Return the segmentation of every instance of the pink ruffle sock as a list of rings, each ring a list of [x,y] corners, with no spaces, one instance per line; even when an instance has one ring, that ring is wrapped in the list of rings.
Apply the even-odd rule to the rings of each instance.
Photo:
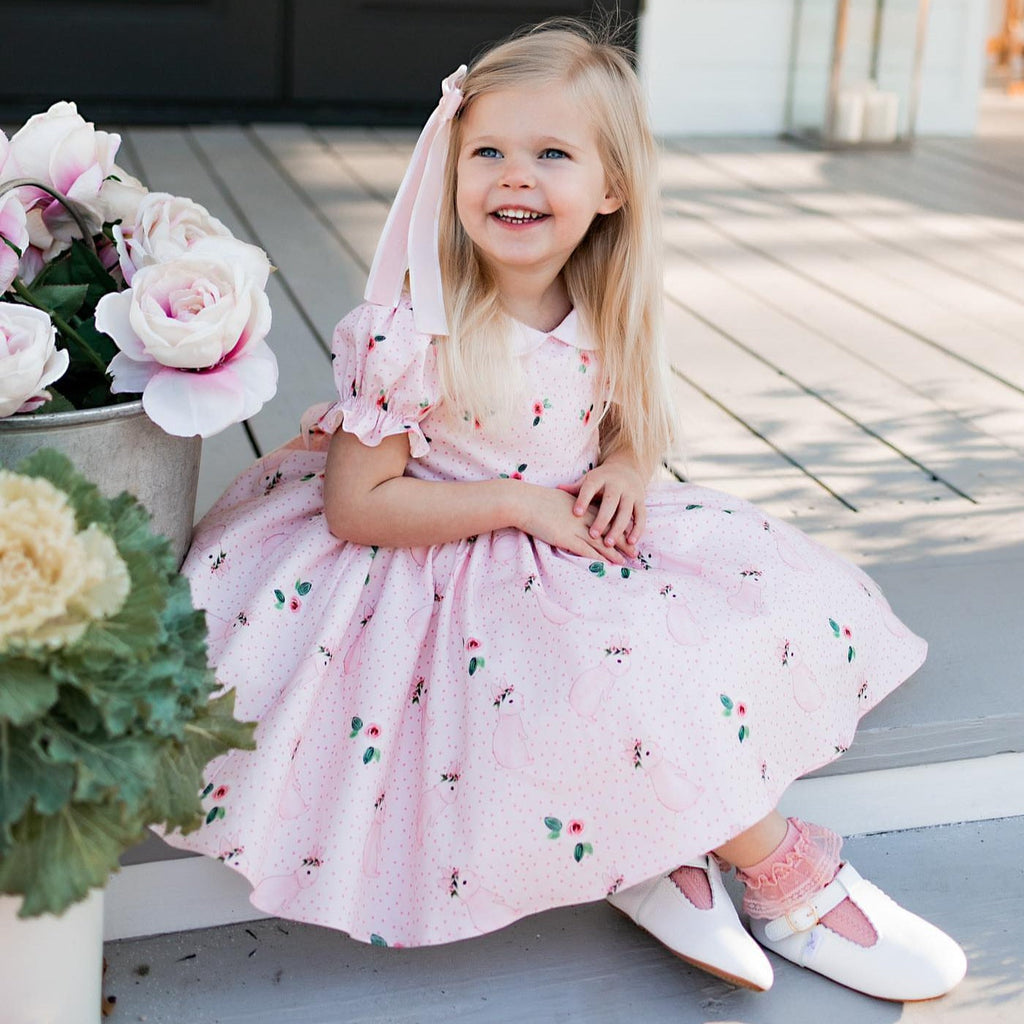
[[[751,918],[776,919],[803,903],[833,880],[841,865],[839,854],[842,843],[841,837],[827,828],[790,818],[786,835],[779,846],[764,860],[737,871],[737,876],[744,884],[743,909]],[[870,947],[878,940],[875,930],[859,908],[847,898],[821,919],[821,923],[836,933],[861,946]]]

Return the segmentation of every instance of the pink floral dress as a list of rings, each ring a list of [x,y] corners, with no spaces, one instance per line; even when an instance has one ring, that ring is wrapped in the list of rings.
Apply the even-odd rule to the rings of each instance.
[[[368,547],[336,540],[325,525],[322,496],[324,444],[318,450],[280,449],[241,475],[199,525],[186,566],[197,603],[208,610],[212,657],[223,685],[238,689],[238,717],[259,720],[257,751],[230,754],[209,766],[205,826],[172,844],[218,857],[252,881],[252,903],[266,912],[344,930],[357,939],[393,946],[439,943],[487,932],[545,908],[592,900],[665,871],[729,839],[772,809],[789,782],[847,749],[859,718],[920,665],[927,646],[894,616],[876,584],[857,568],[743,500],[694,485],[655,484],[648,494],[648,526],[636,559],[621,567],[564,553],[511,528],[421,550]],[[341,398],[318,421],[324,433],[343,427],[369,445],[405,432],[413,453],[406,472],[427,480],[478,480],[506,476],[551,486],[576,480],[597,460],[598,355],[571,315],[550,334],[518,328],[529,388],[515,422],[498,431],[439,409],[434,347],[413,325],[410,309],[364,305],[340,322],[334,337],[334,375]]]

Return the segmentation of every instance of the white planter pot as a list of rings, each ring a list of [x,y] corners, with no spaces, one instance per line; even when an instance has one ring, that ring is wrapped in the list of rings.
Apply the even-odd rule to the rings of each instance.
[[[22,898],[0,895],[0,1019],[5,1024],[99,1024],[102,983],[103,919],[103,889],[94,889],[85,900],[71,906],[60,916],[48,915],[25,919],[16,917]]]

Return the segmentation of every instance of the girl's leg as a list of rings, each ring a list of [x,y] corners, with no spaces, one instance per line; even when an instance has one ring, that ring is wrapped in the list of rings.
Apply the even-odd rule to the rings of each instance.
[[[716,850],[717,855],[735,866],[745,886],[744,908],[751,917],[772,918],[781,916],[830,883],[839,871],[841,838],[826,828],[784,818],[776,810]],[[863,913],[847,898],[821,918],[821,924],[861,946],[871,946],[878,940],[875,931]]]

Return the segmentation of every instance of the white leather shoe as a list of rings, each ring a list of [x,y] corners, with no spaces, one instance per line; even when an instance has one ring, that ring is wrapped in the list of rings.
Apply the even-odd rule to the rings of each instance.
[[[769,950],[851,988],[879,998],[900,1001],[926,1000],[942,996],[955,987],[966,974],[966,957],[955,941],[936,927],[903,908],[846,863],[830,884],[784,916],[773,920],[751,919],[750,926],[754,937]],[[848,897],[863,912],[877,934],[877,941],[870,947],[862,947],[820,924],[819,920]]]
[[[609,902],[664,944],[680,958],[731,983],[760,991],[769,990],[774,980],[770,962],[742,925],[723,883],[718,865],[713,857],[703,857],[687,865],[707,871],[712,895],[712,908],[705,910],[697,908],[677,887],[669,876],[660,876],[606,897]]]

